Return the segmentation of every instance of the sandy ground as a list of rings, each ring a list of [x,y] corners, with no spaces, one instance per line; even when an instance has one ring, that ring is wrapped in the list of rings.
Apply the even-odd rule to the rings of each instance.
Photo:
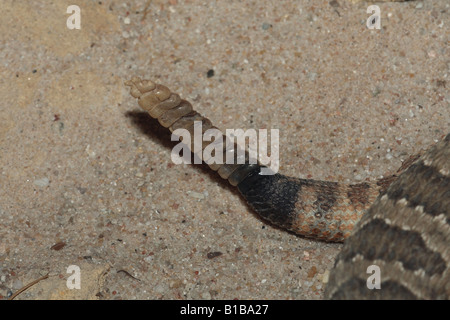
[[[168,133],[141,111],[122,83],[136,74],[163,83],[192,102],[195,108],[220,128],[280,129],[280,172],[292,176],[348,182],[377,179],[396,170],[405,158],[443,137],[450,128],[449,59],[449,2],[445,0],[381,3],[381,30],[369,30],[366,25],[368,3],[347,1],[198,1],[194,0],[78,1],[81,11],[81,30],[68,30],[66,9],[73,1],[36,2],[3,0],[0,10],[1,45],[0,60],[0,298],[5,299],[33,280],[50,275],[15,298],[25,299],[322,299],[327,276],[341,245],[315,242],[285,232],[260,221],[235,190],[203,165],[173,165],[169,154],[174,144]],[[67,289],[68,267],[75,265],[81,269],[81,290]]]

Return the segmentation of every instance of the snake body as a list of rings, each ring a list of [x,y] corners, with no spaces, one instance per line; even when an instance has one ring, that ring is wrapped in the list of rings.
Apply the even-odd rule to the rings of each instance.
[[[351,237],[336,263],[337,272],[344,273],[352,268],[348,267],[360,259],[359,250],[365,262],[378,258],[381,262],[388,261],[393,265],[404,262],[405,255],[416,262],[417,250],[426,249],[423,258],[410,272],[424,274],[432,280],[433,285],[439,285],[439,279],[448,280],[449,272],[450,216],[450,186],[449,177],[450,157],[449,134],[442,144],[436,147],[431,155],[427,154],[401,168],[400,172],[404,171],[398,180],[395,175],[372,183],[367,182],[347,185],[335,182],[288,177],[281,174],[261,175],[264,166],[258,163],[230,164],[207,163],[211,168],[237,188],[249,204],[259,216],[275,225],[299,235],[325,241],[341,242]],[[125,83],[130,89],[131,95],[138,99],[138,104],[162,125],[172,132],[180,128],[187,129],[192,135],[197,121],[201,122],[202,134],[209,129],[215,128],[209,120],[195,111],[190,103],[160,84],[135,77]],[[354,296],[341,294],[350,292],[350,288],[367,291],[361,288],[361,279],[368,277],[367,273],[360,277],[349,274],[335,278],[335,270],[331,275],[329,288],[326,295],[331,298],[363,298],[359,290]],[[448,285],[437,293],[418,295],[415,289],[394,291],[408,297],[406,291],[413,296],[429,298],[450,297]],[[434,237],[427,233],[421,233],[413,228],[422,226],[422,216],[426,216],[435,222],[426,221],[429,231],[437,228],[439,236]],[[394,201],[394,206],[386,209],[369,209],[378,197],[376,206]],[[437,265],[438,270],[421,269],[421,262]],[[428,190],[428,184],[438,180],[438,184],[430,191],[417,192],[417,188]],[[421,166],[425,167],[419,180],[415,181],[417,174],[414,170]],[[408,201],[399,214],[395,204],[402,201]],[[416,205],[409,217],[404,207],[411,208],[412,204]],[[428,206],[420,207],[430,198],[437,199]],[[380,212],[384,210],[392,215],[380,219]],[[400,237],[398,250],[400,255],[391,247],[396,246],[397,237]],[[382,231],[387,233],[380,243],[377,239]],[[397,225],[403,218],[410,222],[404,225]],[[388,276],[390,286],[396,279]],[[204,143],[201,149],[193,152],[202,152],[206,146]],[[418,243],[416,248],[410,247],[411,243]],[[409,183],[414,182],[413,186],[408,190]],[[414,211],[419,211],[425,214],[417,215]],[[384,297],[390,296],[383,290]],[[376,249],[382,243],[382,249]],[[369,252],[363,254],[363,248]],[[245,159],[249,158],[246,150]],[[435,177],[436,171],[441,176]],[[348,243],[353,243],[349,250]]]
[[[326,297],[334,299],[358,299],[362,298],[377,299],[450,299],[450,140],[450,133],[443,140],[433,146],[392,183],[385,194],[377,198],[375,202],[357,225],[351,236],[347,240],[335,263],[335,267],[330,275],[330,281],[326,291]],[[366,283],[368,276],[368,267],[376,265],[380,268],[381,278],[380,289],[368,289]]]

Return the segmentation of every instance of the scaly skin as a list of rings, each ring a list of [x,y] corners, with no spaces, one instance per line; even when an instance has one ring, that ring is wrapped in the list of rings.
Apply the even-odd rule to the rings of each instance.
[[[294,178],[284,176],[280,174],[268,175],[259,174],[263,166],[259,164],[213,164],[207,164],[222,177],[238,188],[251,207],[264,219],[282,228],[303,236],[326,241],[341,242],[350,235],[355,225],[381,192],[394,180],[395,176],[373,183],[363,183],[347,185],[334,182]],[[181,128],[188,130],[192,135],[194,131],[194,121],[202,121],[202,133],[211,128],[215,128],[208,119],[193,110],[190,103],[182,99],[163,85],[156,84],[149,80],[141,80],[138,76],[124,83],[131,88],[130,92],[132,96],[138,99],[138,104],[162,125],[172,131]],[[200,152],[208,145],[204,143]]]

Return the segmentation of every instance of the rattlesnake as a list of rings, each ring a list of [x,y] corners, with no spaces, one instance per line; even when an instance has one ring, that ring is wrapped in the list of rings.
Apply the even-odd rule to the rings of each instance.
[[[415,157],[399,170],[400,178],[395,175],[372,183],[366,182],[348,185],[335,182],[287,177],[281,174],[265,175],[260,174],[264,167],[260,164],[225,164],[207,163],[211,168],[237,188],[253,209],[264,219],[280,227],[305,237],[328,241],[341,242],[348,238],[332,272],[326,294],[330,298],[450,298],[449,274],[450,256],[447,248],[450,243],[450,135],[419,158]],[[194,111],[191,104],[170,91],[167,87],[135,77],[124,83],[131,88],[130,92],[133,97],[138,98],[138,104],[162,125],[172,131],[182,128],[193,134],[196,120],[201,123],[202,134],[213,127],[211,121]],[[367,266],[376,264],[382,268],[381,281],[382,290],[368,290],[365,282]],[[196,153],[202,152],[207,144],[203,145]],[[245,150],[246,160],[250,158]]]
[[[375,202],[357,225],[352,234],[347,240],[336,261],[326,292],[326,298],[345,299],[369,298],[374,299],[416,298],[433,299],[450,299],[450,293],[450,165],[450,133],[443,140],[433,146],[392,183],[385,194],[379,196]],[[372,265],[377,265],[381,272],[381,290],[369,290],[366,285],[367,268]]]

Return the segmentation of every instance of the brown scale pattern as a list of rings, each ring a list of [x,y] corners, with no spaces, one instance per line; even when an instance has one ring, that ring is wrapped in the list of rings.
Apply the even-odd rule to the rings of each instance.
[[[409,168],[396,179],[382,196],[377,199],[357,225],[352,234],[346,241],[342,251],[337,258],[334,269],[330,272],[330,280],[325,293],[327,298],[334,299],[439,299],[448,300],[450,295],[450,134],[419,157],[409,163]],[[375,265],[380,268],[380,289],[369,289],[366,284],[369,275],[366,268]]]

